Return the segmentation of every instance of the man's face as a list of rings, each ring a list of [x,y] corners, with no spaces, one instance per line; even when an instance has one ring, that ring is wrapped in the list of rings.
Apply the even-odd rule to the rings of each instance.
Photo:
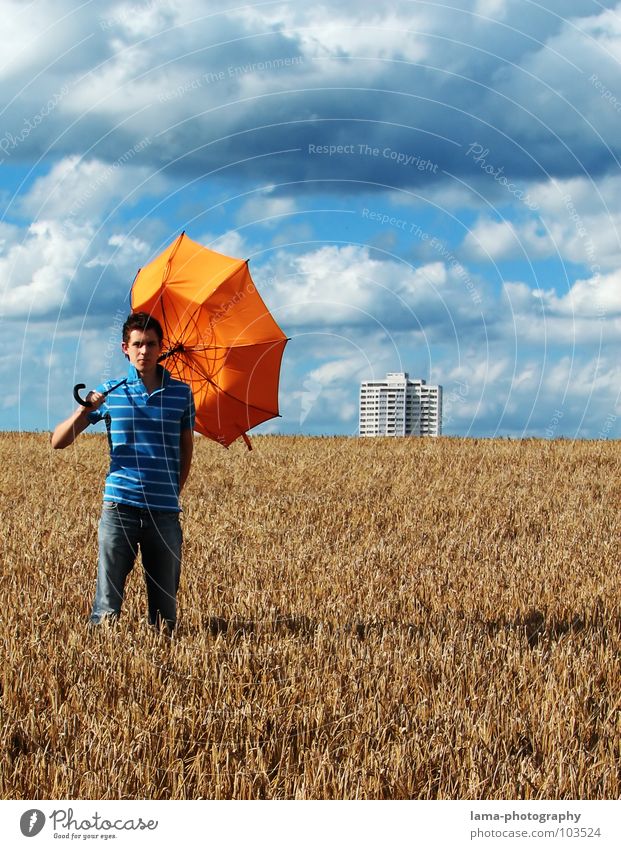
[[[152,329],[144,331],[135,329],[130,332],[129,342],[122,342],[122,349],[139,373],[148,373],[154,371],[157,364],[157,361],[162,349],[157,333]]]

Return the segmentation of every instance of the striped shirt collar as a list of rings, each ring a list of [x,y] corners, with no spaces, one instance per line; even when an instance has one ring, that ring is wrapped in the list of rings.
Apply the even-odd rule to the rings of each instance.
[[[142,384],[142,380],[135,366],[130,363],[128,368],[127,381],[128,385]],[[158,363],[157,367],[158,373],[161,377],[161,388],[167,387],[171,379],[170,372]]]

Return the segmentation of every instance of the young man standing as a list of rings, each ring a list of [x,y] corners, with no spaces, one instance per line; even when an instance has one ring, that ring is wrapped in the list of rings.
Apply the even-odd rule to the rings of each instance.
[[[193,450],[194,404],[190,387],[174,378],[157,362],[162,349],[163,332],[160,323],[145,312],[129,315],[123,327],[122,349],[130,363],[126,381],[106,395],[118,381],[108,381],[86,396],[90,406],[78,408],[70,417],[55,428],[51,441],[54,448],[66,448],[90,424],[106,420],[110,449],[110,468],[106,478],[102,514],[99,525],[99,558],[96,591],[90,621],[95,626],[106,618],[120,615],[126,580],[140,548],[145,574],[150,624],[159,627],[164,624],[170,633],[176,624],[176,598],[180,577],[182,534],[179,519],[179,496],[188,476]]]

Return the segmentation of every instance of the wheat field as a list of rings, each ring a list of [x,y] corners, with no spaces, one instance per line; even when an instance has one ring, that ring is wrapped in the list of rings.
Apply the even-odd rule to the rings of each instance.
[[[108,453],[104,435],[84,435],[66,451],[51,451],[48,434],[0,434],[2,499],[0,643],[2,647],[0,791],[1,798],[100,799],[609,799],[621,797],[621,591],[619,577],[619,453],[615,442],[256,437],[252,453],[238,443],[227,450],[197,438],[192,473],[183,498],[184,556],[177,631],[171,641],[146,626],[146,593],[139,563],[130,577],[120,623],[91,631],[86,626],[95,582],[98,520]]]

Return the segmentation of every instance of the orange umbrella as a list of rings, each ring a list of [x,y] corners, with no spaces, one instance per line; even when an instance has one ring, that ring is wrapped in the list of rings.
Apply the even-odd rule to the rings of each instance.
[[[132,287],[131,304],[133,312],[145,311],[158,319],[164,330],[164,353],[161,358],[172,376],[189,384],[193,392],[196,409],[195,430],[227,447],[241,435],[251,448],[246,432],[257,425],[278,415],[278,384],[281,361],[287,338],[272,317],[254,285],[246,261],[216,253],[193,241],[183,233],[149,264],[138,271]]]

